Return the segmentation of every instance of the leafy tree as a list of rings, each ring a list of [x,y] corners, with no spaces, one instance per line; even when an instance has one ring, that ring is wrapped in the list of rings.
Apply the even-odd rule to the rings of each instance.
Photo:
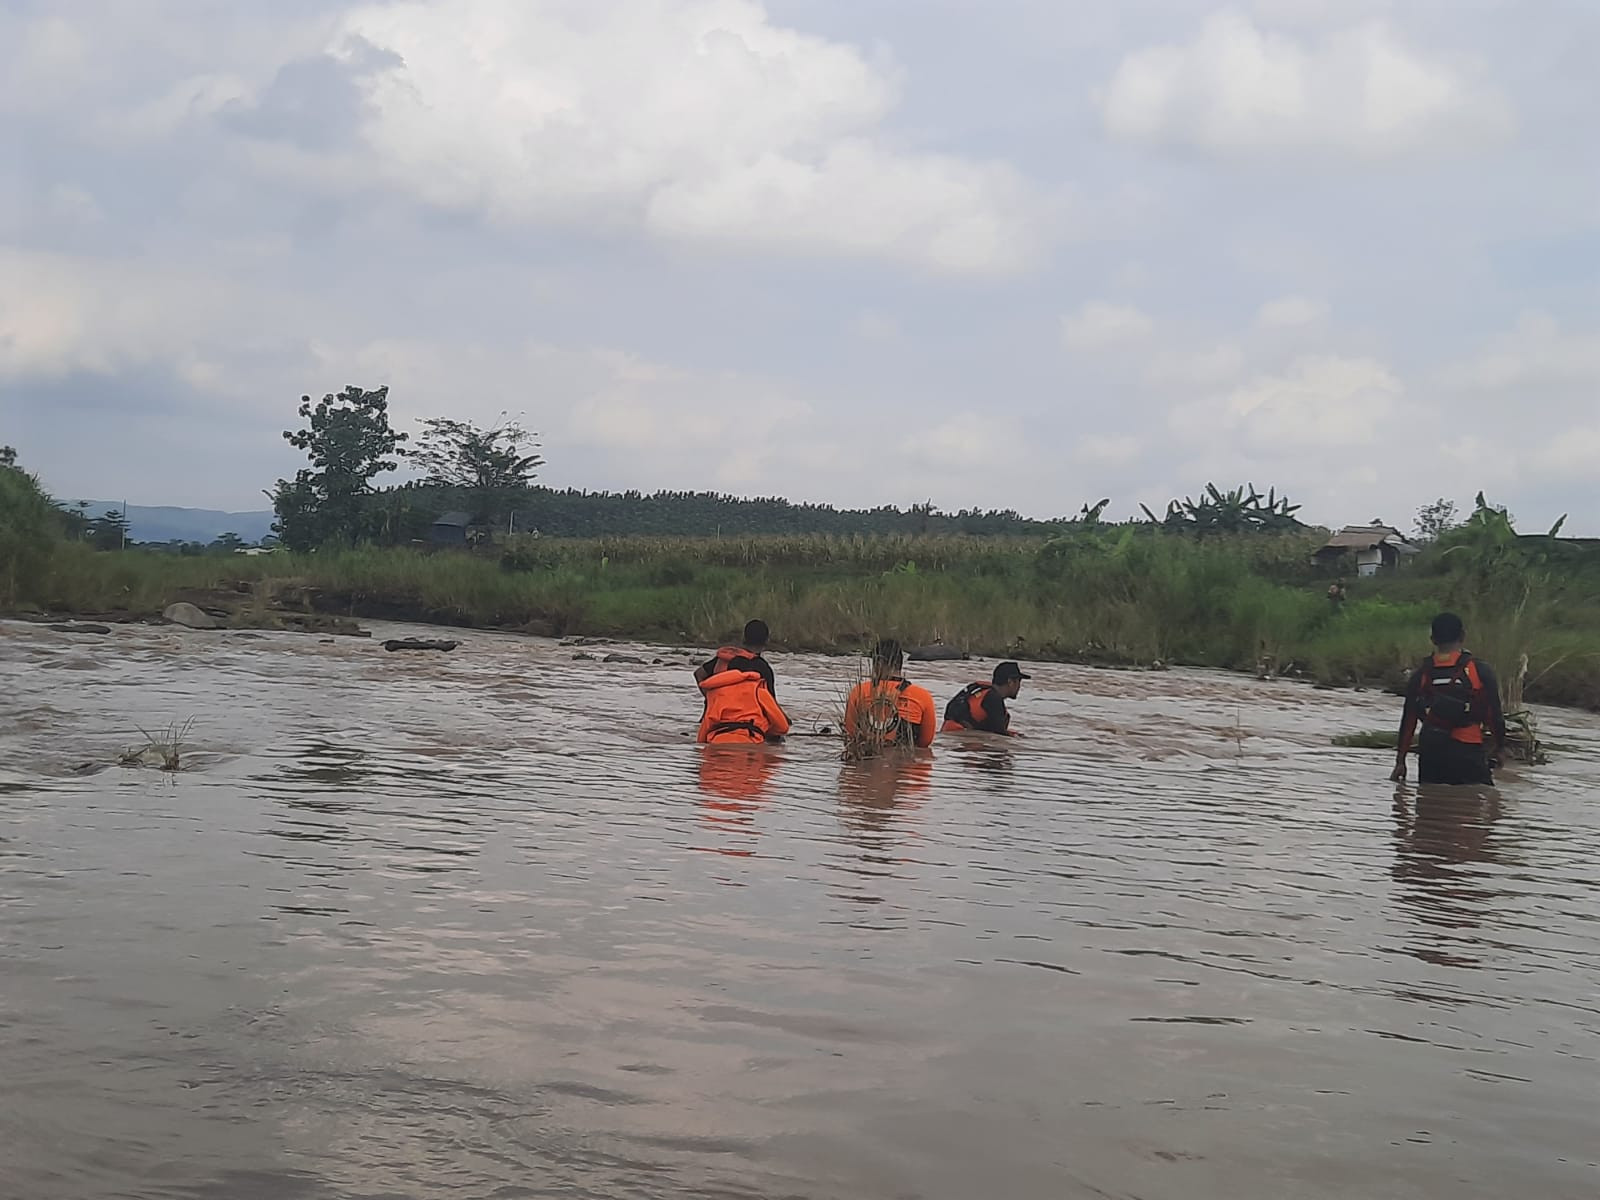
[[[14,457],[0,464],[0,603],[11,605],[21,598],[27,581],[40,577],[51,556],[58,529],[58,511],[35,477],[16,467]]]
[[[329,394],[314,405],[309,396],[303,396],[298,415],[309,422],[308,427],[282,434],[292,445],[307,452],[312,466],[299,471],[293,481],[280,480],[270,495],[278,518],[274,527],[287,547],[304,551],[330,541],[354,542],[362,535],[365,497],[371,492],[371,478],[399,466],[394,456],[408,435],[393,431],[388,422],[388,386],[369,391],[351,385],[338,395]]]
[[[1198,502],[1186,496],[1182,501],[1170,501],[1164,516],[1158,519],[1147,506],[1140,505],[1150,521],[1172,531],[1193,532],[1202,536],[1211,533],[1262,532],[1287,532],[1305,527],[1294,515],[1300,506],[1290,504],[1287,497],[1278,497],[1274,488],[1264,497],[1250,484],[1223,492],[1213,483],[1208,483]]]
[[[8,445],[0,446],[0,467],[11,468],[15,467],[17,457],[17,453],[14,447]]]
[[[87,532],[88,539],[95,548],[101,550],[119,550],[125,546],[129,524],[123,512],[113,508],[100,517],[92,520],[88,523]]]
[[[524,496],[543,461],[537,453],[524,453],[524,448],[536,446],[535,435],[502,413],[500,422],[486,430],[470,422],[441,417],[425,421],[415,449],[407,455],[426,471],[421,485],[456,494],[449,507],[466,509],[476,522],[499,524]],[[397,540],[403,531],[415,523],[409,514],[385,509],[381,535],[387,540]]]
[[[1441,498],[1419,508],[1414,525],[1417,541],[1427,543],[1436,541],[1444,534],[1459,526],[1456,502]]]
[[[1082,506],[1079,513],[1074,519],[1074,523],[1086,528],[1096,527],[1103,523],[1103,513],[1110,503],[1110,498],[1106,497],[1092,505],[1086,504]]]
[[[231,532],[224,532],[211,542],[208,549],[217,553],[230,554],[244,546],[244,541],[238,534]]]
[[[537,453],[522,454],[523,446],[537,446],[536,435],[502,414],[502,422],[486,430],[471,423],[443,417],[423,421],[424,431],[418,436],[416,448],[406,454],[425,470],[425,485],[462,488],[483,492],[498,489],[527,488],[544,462]]]

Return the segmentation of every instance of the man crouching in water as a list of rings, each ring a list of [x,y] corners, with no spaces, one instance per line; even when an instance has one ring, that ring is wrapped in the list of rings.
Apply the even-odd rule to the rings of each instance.
[[[932,745],[937,728],[935,703],[930,692],[905,680],[901,675],[904,657],[900,644],[894,639],[883,639],[871,650],[872,678],[858,683],[848,696],[845,717],[846,738],[859,737],[882,740],[884,745],[925,748]]]
[[[1464,627],[1459,615],[1441,612],[1432,622],[1431,639],[1436,649],[1411,676],[1407,686],[1396,763],[1390,779],[1399,783],[1407,778],[1407,756],[1419,722],[1419,782],[1425,784],[1493,784],[1491,765],[1498,765],[1507,734],[1496,680],[1491,668],[1464,649]],[[1492,755],[1486,743],[1486,734],[1493,737]]]
[[[975,730],[1011,736],[1021,736],[1010,729],[1010,715],[1005,702],[1019,696],[1022,681],[1030,678],[1015,661],[1005,661],[993,670],[991,683],[974,682],[953,697],[945,709],[943,731]]]

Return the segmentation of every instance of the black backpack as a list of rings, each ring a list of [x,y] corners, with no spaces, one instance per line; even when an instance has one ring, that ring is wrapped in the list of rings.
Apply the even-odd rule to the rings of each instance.
[[[1455,664],[1448,667],[1437,665],[1431,656],[1422,663],[1420,706],[1423,719],[1434,726],[1447,729],[1465,728],[1482,723],[1484,715],[1467,666],[1472,659],[1468,652],[1462,651]]]

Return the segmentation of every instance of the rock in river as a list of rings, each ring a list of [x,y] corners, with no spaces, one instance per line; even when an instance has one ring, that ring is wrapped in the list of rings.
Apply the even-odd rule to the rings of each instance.
[[[78,623],[61,623],[48,626],[53,631],[71,634],[84,634],[107,635],[111,633],[110,627],[102,624]]]
[[[166,621],[189,628],[207,630],[220,628],[220,622],[191,603],[185,602],[178,602],[167,607],[162,614]]]
[[[446,652],[453,651],[459,643],[452,640],[431,640],[408,638],[387,640],[382,643],[384,649],[389,652],[402,651],[439,651]]]
[[[959,648],[940,644],[929,645],[909,648],[905,653],[909,661],[932,661],[965,660],[971,656]]]

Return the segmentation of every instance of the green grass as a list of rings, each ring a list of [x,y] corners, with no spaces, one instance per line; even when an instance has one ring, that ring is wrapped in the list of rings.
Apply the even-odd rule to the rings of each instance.
[[[185,594],[226,592],[263,611],[275,603],[356,617],[416,619],[455,625],[705,643],[727,639],[752,615],[768,620],[781,647],[808,650],[854,649],[885,633],[912,645],[938,639],[980,655],[1120,664],[1177,663],[1254,670],[1263,659],[1328,684],[1396,682],[1426,654],[1428,620],[1440,607],[1453,607],[1469,620],[1469,645],[1508,676],[1526,652],[1531,700],[1600,708],[1600,581],[1578,574],[1498,573],[1494,588],[1443,558],[1428,558],[1402,577],[1351,582],[1349,599],[1336,609],[1307,559],[1316,538],[1301,535],[1195,539],[1128,527],[1110,527],[1071,538],[914,537],[625,538],[574,541],[523,539],[483,555],[369,548],[308,554],[187,558],[150,552],[100,552],[64,542],[17,579],[18,601],[58,612],[153,614]]]

